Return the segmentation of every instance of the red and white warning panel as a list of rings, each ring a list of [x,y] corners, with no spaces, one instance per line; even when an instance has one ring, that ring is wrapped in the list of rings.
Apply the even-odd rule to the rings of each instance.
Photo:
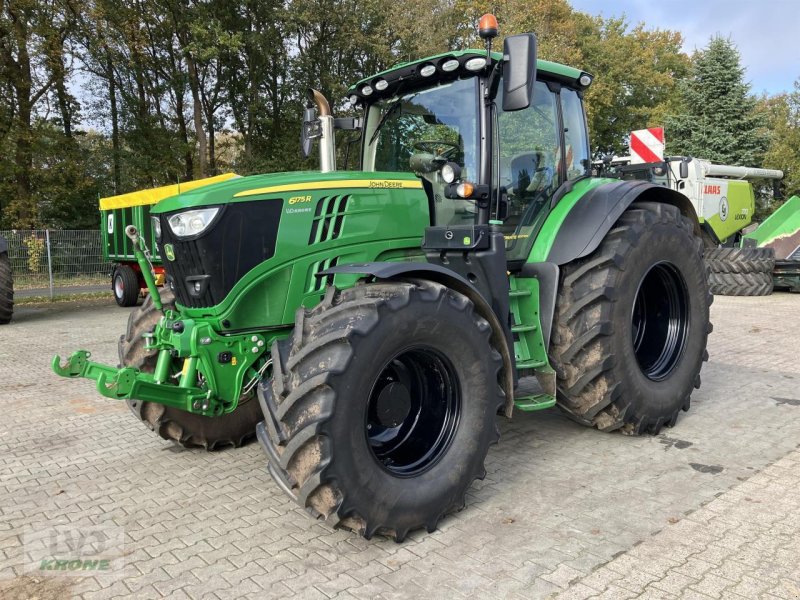
[[[641,130],[633,131],[630,137],[630,149],[631,163],[635,164],[657,162],[663,161],[665,144],[664,139],[664,130],[660,127],[656,127]]]

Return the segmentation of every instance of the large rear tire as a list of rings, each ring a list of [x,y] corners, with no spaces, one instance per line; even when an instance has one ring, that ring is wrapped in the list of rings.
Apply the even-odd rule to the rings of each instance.
[[[633,204],[620,218],[597,249],[591,255],[564,266],[557,304],[551,357],[558,375],[558,405],[576,420],[605,431],[621,429],[627,433],[658,433],[663,426],[674,426],[681,409],[688,410],[693,389],[699,387],[702,362],[707,359],[706,342],[710,331],[709,308],[712,298],[709,294],[701,239],[693,233],[692,223],[671,205],[642,202]]]
[[[242,398],[234,411],[217,417],[206,417],[159,404],[128,399],[128,404],[134,414],[149,428],[165,439],[171,440],[185,447],[201,447],[210,451],[228,447],[238,447],[254,439],[256,425],[263,417],[253,393],[247,397]],[[120,339],[118,347],[121,364],[149,372],[154,369],[157,357],[155,352],[144,350],[145,342],[141,335],[151,331],[161,316],[161,312],[155,309],[151,298],[148,294],[141,306],[133,311],[129,318],[126,332]],[[173,309],[175,299],[173,294],[168,288],[160,288],[162,305]]]
[[[13,286],[13,276],[8,253],[4,252],[0,254],[0,324],[6,324],[10,322],[13,314],[14,299]]]
[[[273,379],[260,385],[259,396],[266,421],[258,426],[258,435],[268,455],[270,472],[278,484],[313,517],[326,519],[329,524],[351,529],[368,538],[376,534],[388,535],[401,542],[409,531],[423,527],[433,532],[442,516],[465,505],[465,493],[475,479],[485,476],[484,461],[490,445],[499,439],[496,414],[504,404],[504,394],[498,381],[503,359],[490,343],[491,327],[465,296],[439,284],[427,281],[373,283],[339,291],[330,287],[323,302],[312,310],[299,309],[292,337],[272,344]]]
[[[770,295],[773,290],[773,273],[775,265],[774,249],[770,248],[715,248],[706,252],[706,261],[709,268],[709,284],[711,292],[716,295],[737,296],[763,296]]]

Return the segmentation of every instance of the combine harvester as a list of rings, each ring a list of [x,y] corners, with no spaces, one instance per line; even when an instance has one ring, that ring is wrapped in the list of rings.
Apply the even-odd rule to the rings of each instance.
[[[719,295],[758,296],[772,294],[775,253],[771,247],[743,243],[743,230],[751,225],[756,205],[751,180],[772,180],[776,183],[783,178],[783,172],[778,170],[715,164],[707,160],[684,156],[664,157],[664,136],[662,127],[631,132],[630,156],[595,162],[595,169],[603,175],[628,180],[642,180],[668,187],[688,197],[695,209],[704,241],[706,262],[709,268],[709,283],[712,293]]]

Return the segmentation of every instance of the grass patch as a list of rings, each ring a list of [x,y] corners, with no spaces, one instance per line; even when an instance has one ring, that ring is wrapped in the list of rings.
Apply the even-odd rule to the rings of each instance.
[[[55,294],[52,300],[49,295],[22,297],[15,299],[14,306],[44,304],[59,303],[83,300],[103,299],[114,300],[110,291],[96,292],[79,292],[67,294]]]

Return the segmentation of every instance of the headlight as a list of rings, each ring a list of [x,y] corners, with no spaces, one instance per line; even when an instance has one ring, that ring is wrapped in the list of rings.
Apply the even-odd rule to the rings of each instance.
[[[197,235],[204,231],[213,220],[216,215],[219,211],[219,207],[193,210],[186,211],[172,215],[168,219],[168,223],[173,233],[179,237],[188,237]]]
[[[152,216],[151,219],[152,223],[152,227],[155,235],[156,240],[160,240],[162,235],[160,218],[157,216]]]
[[[424,77],[428,77],[432,75],[436,72],[436,70],[435,66],[430,64],[425,64],[420,70],[420,75]]]
[[[468,60],[465,64],[465,68],[470,71],[478,71],[484,68],[487,63],[486,58],[482,57],[476,57]]]
[[[450,72],[454,71],[459,68],[459,64],[458,60],[454,59],[449,59],[441,65],[442,70],[446,72]]]
[[[457,164],[452,162],[447,162],[441,169],[441,174],[442,178],[446,183],[450,184],[456,181],[460,176],[461,169]]]

